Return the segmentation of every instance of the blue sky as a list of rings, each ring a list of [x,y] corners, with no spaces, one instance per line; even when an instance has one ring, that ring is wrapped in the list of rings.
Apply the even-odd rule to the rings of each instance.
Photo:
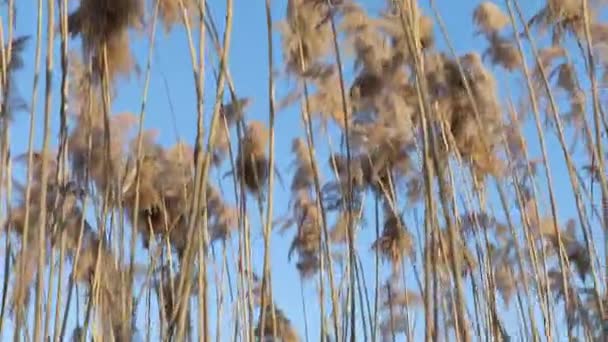
[[[196,132],[196,99],[185,31],[179,27],[167,34],[162,29],[157,32],[151,75],[151,81],[146,110],[145,127],[160,130],[159,141],[164,145],[171,145],[176,141],[170,103],[174,111],[177,129],[181,138],[193,143]],[[248,111],[248,119],[268,120],[267,79],[268,75],[266,29],[264,1],[234,0],[233,32],[229,65],[238,96],[253,97],[253,102]],[[277,304],[295,324],[303,339],[304,333],[300,296],[300,281],[294,264],[286,261],[293,230],[284,235],[273,234],[272,256],[273,290]],[[473,37],[472,12],[479,1],[471,0],[437,1],[440,13],[448,29],[451,40],[459,54],[485,46],[483,37]],[[24,57],[26,68],[19,73],[18,86],[25,99],[31,100],[36,21],[35,0],[18,4],[16,35],[33,35]],[[290,181],[289,171],[291,140],[302,132],[299,114],[297,107],[278,113],[276,125],[276,159],[286,183]],[[143,75],[124,82],[119,86],[113,107],[115,113],[129,111],[137,114],[140,109],[143,79]],[[12,147],[14,156],[26,150],[29,124],[28,114],[17,114],[12,130]],[[371,270],[366,277],[367,286],[373,284],[373,254],[368,249],[374,237],[373,225],[362,229],[359,239],[360,252],[365,268]],[[317,339],[319,329],[316,287],[311,283],[305,287],[311,342]],[[214,50],[207,48],[208,56],[205,77],[205,114],[212,111],[215,94],[215,81],[210,66],[217,61]],[[51,139],[55,148],[57,143],[60,66],[56,58],[54,75],[53,122]],[[564,220],[573,216],[570,186],[557,187],[560,204],[560,218]],[[147,39],[133,35],[133,52],[144,71],[149,46]],[[44,82],[42,77],[38,94],[36,130],[36,147],[41,148]],[[556,184],[568,182],[564,164],[556,147],[551,149]],[[289,194],[279,187],[275,194],[275,218],[285,213]],[[257,272],[261,271],[263,244],[261,233],[254,233],[254,258]],[[213,1],[210,6],[219,29],[223,33],[224,5],[223,1]],[[286,1],[273,0],[272,5],[273,19],[276,21],[284,16]],[[276,68],[281,69],[281,39],[275,32],[274,40]],[[518,95],[524,87],[524,82],[510,76],[509,89]],[[281,78],[276,87],[277,98],[286,93],[290,85]],[[541,5],[540,1],[521,1],[527,14]],[[384,2],[367,0],[366,7],[378,9]],[[437,28],[436,37],[438,47],[444,50],[443,38]],[[226,198],[233,199],[230,183],[225,181]],[[251,218],[255,228],[260,223],[254,209]],[[538,156],[538,148],[534,143],[531,147],[533,156]],[[429,15],[428,2],[422,0],[421,4]],[[554,137],[549,137],[550,147],[557,146]],[[422,315],[416,318],[418,328],[422,326]],[[144,322],[143,315],[137,319],[141,326]],[[44,68],[44,48],[40,67]],[[2,16],[6,17],[6,9],[2,7]],[[526,128],[527,132],[534,134],[533,130]],[[59,41],[54,45],[58,52]],[[498,70],[499,77],[506,75]],[[220,174],[228,171],[225,167]]]

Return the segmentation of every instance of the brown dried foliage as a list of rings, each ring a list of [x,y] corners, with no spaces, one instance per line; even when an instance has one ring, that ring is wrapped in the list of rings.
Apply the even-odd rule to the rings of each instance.
[[[246,186],[248,190],[255,194],[260,194],[266,184],[269,172],[268,167],[268,161],[266,148],[268,141],[268,132],[266,127],[260,121],[251,121],[248,125],[244,136],[240,144],[241,149],[239,151],[236,162],[237,176]]]
[[[504,170],[503,162],[497,156],[496,146],[500,143],[500,138],[503,127],[502,111],[497,96],[496,81],[493,76],[483,65],[480,56],[475,53],[468,53],[459,58],[462,67],[473,99],[470,99],[465,83],[455,60],[450,59],[443,55],[436,55],[428,72],[429,85],[433,90],[438,109],[438,120],[446,126],[456,146],[457,151],[463,159],[469,163],[476,177],[483,177],[487,175],[501,176]],[[476,117],[476,110],[480,117]]]
[[[380,237],[373,243],[372,248],[376,250],[386,259],[391,262],[394,271],[396,272],[400,269],[402,260],[406,257],[412,258],[414,254],[413,238],[406,228],[403,220],[400,216],[395,214],[391,208],[385,208],[385,219],[382,233]]]
[[[472,172],[475,190],[488,177],[498,178],[498,184],[510,184],[511,172],[526,179],[514,181],[516,190],[524,192],[525,214],[532,227],[534,241],[546,245],[550,287],[562,298],[567,285],[571,295],[566,310],[568,323],[590,325],[591,317],[602,316],[591,303],[591,289],[562,283],[562,274],[555,269],[558,246],[563,245],[568,263],[576,268],[583,286],[595,262],[586,244],[579,239],[573,221],[556,228],[552,217],[538,216],[527,178],[535,176],[537,160],[527,160],[527,145],[517,121],[524,120],[528,108],[509,109],[510,123],[503,117],[506,99],[500,98],[498,82],[489,67],[500,67],[516,76],[524,62],[509,17],[494,2],[483,1],[472,14],[477,34],[483,34],[488,46],[481,52],[470,51],[452,58],[434,46],[434,21],[421,13],[414,20],[419,36],[427,89],[419,94],[416,65],[402,19],[411,15],[394,7],[376,16],[352,1],[289,0],[285,20],[279,23],[286,74],[299,83],[284,101],[288,104],[303,100],[315,123],[320,123],[325,134],[334,124],[343,138],[349,133],[350,163],[342,146],[328,158],[333,180],[323,181],[320,194],[315,189],[316,172],[305,140],[292,141],[293,167],[289,213],[283,228],[295,227],[287,259],[297,254],[296,268],[303,280],[310,279],[319,272],[324,214],[329,218],[331,248],[340,247],[365,219],[365,193],[369,193],[384,205],[382,233],[371,245],[392,267],[392,280],[396,279],[405,258],[415,263],[415,246],[405,218],[394,210],[404,194],[410,207],[421,206],[424,193],[435,189],[425,189],[420,154],[422,108],[430,122],[430,134],[438,144],[438,174],[458,173],[461,169],[448,168],[457,157]],[[107,66],[110,82],[136,68],[131,52],[130,31],[143,28],[144,0],[81,0],[78,7],[69,17],[69,32],[83,40],[84,56],[72,56],[69,98],[74,127],[69,135],[70,171],[65,181],[57,182],[55,156],[33,153],[31,200],[25,204],[25,186],[16,182],[18,196],[2,229],[23,238],[28,207],[30,227],[25,240],[37,248],[40,229],[45,229],[48,249],[64,244],[69,258],[75,257],[80,234],[83,242],[73,279],[90,289],[98,283],[98,305],[104,336],[128,341],[131,328],[120,311],[133,290],[123,283],[129,273],[116,259],[103,233],[92,227],[84,217],[82,199],[92,184],[97,191],[86,195],[110,194],[110,211],[126,208],[128,224],[134,225],[146,248],[149,242],[165,238],[181,258],[189,239],[189,208],[194,190],[194,151],[182,142],[167,148],[157,143],[155,130],[144,131],[141,136],[132,136],[137,119],[131,113],[111,114],[104,110],[102,87],[99,81]],[[436,264],[441,282],[437,299],[453,294],[450,276],[453,258],[460,261],[467,276],[486,266],[493,277],[486,278],[508,306],[519,290],[520,278],[531,270],[515,268],[515,241],[506,225],[484,211],[464,211],[455,214],[457,234],[453,251],[447,227],[425,238],[435,240],[425,247]],[[551,46],[540,45],[540,64],[534,61],[533,84],[541,99],[548,100],[541,68],[547,73],[550,83],[566,95],[571,110],[561,115],[567,125],[583,132],[588,96],[580,81],[577,66],[563,42],[570,34],[582,46],[586,38],[581,2],[572,0],[548,0],[545,6],[528,21],[527,26],[552,32]],[[261,198],[268,182],[268,130],[260,121],[250,121],[238,146],[233,176],[243,182],[247,190]],[[422,305],[420,295],[390,284],[382,294],[380,329],[385,340],[409,329],[403,309],[413,310]],[[211,242],[228,242],[242,219],[240,211],[224,200],[215,184],[203,184],[206,197],[207,225]],[[235,102],[222,104],[216,128],[211,167],[220,168],[231,147],[231,130],[245,125],[245,109],[252,100],[238,97]],[[12,306],[26,306],[41,250],[30,248],[19,254],[15,263],[26,270],[13,280]],[[167,33],[185,18],[193,19],[199,10],[192,0],[162,0],[158,2],[160,18]],[[275,327],[269,304],[264,309],[266,326],[256,328],[257,337],[269,341],[274,331],[282,341],[300,341],[284,312],[277,310]],[[20,55],[27,38],[15,38],[8,75],[0,75],[9,82],[3,93],[2,114],[10,113],[13,72],[23,65]],[[592,45],[603,65],[608,59],[600,54],[608,43],[608,25],[599,21],[593,1],[590,22]],[[154,282],[165,301],[164,313],[173,324],[179,299],[172,296],[179,277]],[[331,22],[336,23],[338,49],[345,52],[340,67],[335,61]],[[253,301],[258,307],[262,301],[261,281],[253,274]],[[339,68],[352,61],[353,75],[340,80]],[[483,246],[472,252],[473,240],[487,238]],[[508,169],[501,153],[506,147],[511,154]],[[47,212],[45,228],[38,224],[42,208]],[[46,208],[41,207],[40,195],[47,191]],[[48,161],[47,174],[42,174],[41,161]],[[593,164],[589,168],[598,178],[600,170]],[[310,96],[302,99],[304,81]],[[449,186],[448,175],[436,180]],[[460,189],[447,188],[448,198]],[[47,189],[42,189],[42,178],[48,181]],[[448,327],[457,320],[448,316]],[[274,302],[264,293],[266,303]]]
[[[183,144],[179,144],[167,151],[157,145],[147,148],[148,153],[143,154],[138,170],[135,161],[132,162],[124,182],[122,193],[125,207],[133,224],[137,215],[138,230],[142,233],[142,239],[144,246],[148,247],[149,238],[153,236],[168,237],[173,247],[181,254],[185,249],[188,239],[187,212],[188,204],[192,195],[193,163],[191,150]],[[140,203],[135,203],[137,195]]]
[[[183,22],[183,9],[189,14],[193,14],[198,11],[196,1],[190,0],[159,0],[158,4],[159,8],[159,16],[162,21],[164,25],[164,28],[167,33],[170,32],[173,27]],[[195,16],[193,15],[187,18],[190,20],[190,25],[192,25],[192,20]]]
[[[287,258],[291,260],[292,252],[297,251],[299,259],[297,265],[298,270],[303,277],[307,278],[315,274],[319,267],[318,262],[318,257],[320,252],[321,232],[321,214],[318,208],[316,201],[310,199],[307,193],[302,190],[295,194],[295,199],[293,205],[293,216],[285,226],[295,224],[297,229],[296,234],[292,241]]]
[[[68,17],[68,29],[71,35],[78,35],[82,37],[84,50],[92,59],[95,72],[99,75],[105,74],[106,66],[110,80],[119,74],[128,74],[132,69],[134,65],[131,54],[128,32],[129,28],[141,28],[143,24],[144,4],[142,0],[81,0],[79,7]]]
[[[265,309],[265,321],[264,327],[258,326],[262,323],[260,322],[255,330],[255,335],[262,341],[270,342],[274,341],[274,335],[279,341],[290,342],[299,342],[300,339],[290,321],[281,310],[275,307],[273,310],[273,305],[268,305]],[[274,320],[273,317],[273,312],[274,310]]]
[[[11,55],[7,56],[10,60],[9,64],[5,66],[6,68],[6,75],[3,73],[5,72],[4,68],[0,68],[0,82],[2,82],[0,88],[2,91],[0,95],[0,119],[12,121],[13,113],[19,111],[27,110],[27,104],[18,91],[16,81],[16,72],[24,66],[23,57],[22,55],[27,43],[29,40],[29,36],[21,36],[13,39],[10,44],[11,48]],[[3,51],[8,51],[8,43],[6,47],[5,45]],[[0,127],[6,123],[0,121]]]
[[[477,7],[473,13],[473,21],[479,28],[479,32],[488,35],[490,35],[500,31],[509,25],[510,25],[510,19],[496,4],[490,1],[484,1]]]
[[[290,0],[287,4],[287,9],[286,20],[279,23],[279,29],[281,33],[283,41],[283,55],[287,71],[302,76],[322,66],[321,60],[329,51],[332,40],[331,31],[327,20],[328,10],[327,6],[310,1],[302,0]]]
[[[129,332],[119,310],[124,299],[119,297],[125,293],[123,284],[116,281],[122,278],[123,271],[114,258],[106,243],[93,229],[85,219],[80,204],[85,193],[76,182],[61,184],[56,182],[56,173],[57,167],[54,156],[36,152],[32,152],[33,159],[31,164],[30,203],[25,202],[26,187],[18,185],[17,189],[21,200],[13,210],[4,226],[4,230],[22,236],[25,232],[26,213],[29,209],[28,249],[19,254],[16,265],[18,271],[13,288],[12,305],[17,308],[27,304],[29,290],[37,272],[37,261],[40,251],[38,247],[40,232],[36,229],[45,229],[47,240],[43,244],[49,248],[64,248],[68,258],[73,259],[78,253],[78,261],[74,266],[74,280],[92,289],[95,278],[100,292],[99,308],[105,329],[104,336],[112,336],[123,341]],[[40,227],[42,183],[44,177],[47,182],[46,215],[46,227]],[[43,173],[42,163],[46,163],[47,173]],[[20,272],[21,263],[25,263],[24,273]],[[80,251],[76,250],[81,240]],[[27,155],[19,157],[22,161]]]

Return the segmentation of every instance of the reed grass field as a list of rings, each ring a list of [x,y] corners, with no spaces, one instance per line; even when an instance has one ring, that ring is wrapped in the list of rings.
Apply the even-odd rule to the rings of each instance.
[[[606,168],[608,137],[608,1],[597,0],[0,0],[0,341],[240,341],[246,342],[439,341],[608,341],[608,175]]]

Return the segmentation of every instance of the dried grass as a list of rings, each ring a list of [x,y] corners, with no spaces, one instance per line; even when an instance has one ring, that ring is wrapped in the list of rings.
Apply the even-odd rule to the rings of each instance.
[[[385,219],[382,233],[380,237],[372,244],[372,248],[379,251],[385,259],[391,262],[395,271],[400,268],[402,260],[406,257],[412,258],[414,255],[414,248],[413,239],[410,233],[407,231],[402,219],[400,216],[394,214],[391,209],[387,208],[385,211]]]
[[[280,309],[274,308],[273,310],[272,306],[268,306],[265,310],[266,311],[265,316],[266,318],[264,327],[257,326],[255,335],[262,341],[273,341],[275,336],[280,340],[286,342],[299,342],[300,340],[290,321]],[[271,319],[274,310],[275,320]],[[276,325],[272,322],[276,321]]]
[[[198,11],[197,5],[195,1],[189,0],[159,0],[159,16],[162,21],[164,25],[165,32],[169,33],[174,27],[183,22],[182,7],[183,6],[179,4],[182,3],[186,12],[194,14]],[[189,17],[189,21],[193,19]]]
[[[169,147],[160,143],[164,129],[134,132],[138,119],[131,113],[114,113],[112,98],[121,97],[121,78],[138,69],[132,53],[132,32],[144,29],[144,16],[155,3],[141,0],[82,0],[68,18],[69,34],[82,40],[82,50],[69,53],[68,103],[68,169],[58,168],[56,151],[33,151],[30,184],[12,180],[8,161],[26,162],[27,153],[14,158],[7,134],[0,143],[1,171],[0,191],[3,203],[10,204],[1,228],[17,251],[13,260],[7,249],[9,316],[0,310],[0,331],[14,315],[19,336],[30,333],[30,319],[17,314],[31,305],[31,290],[41,266],[61,266],[65,274],[48,276],[52,286],[70,271],[94,311],[78,318],[73,339],[95,330],[102,340],[130,341],[144,323],[132,313],[145,309],[147,334],[164,333],[163,339],[213,339],[226,339],[225,322],[236,339],[300,341],[298,329],[304,326],[307,341],[321,335],[330,339],[396,340],[420,335],[414,322],[423,312],[426,341],[457,336],[466,342],[475,334],[507,341],[512,334],[550,340],[557,325],[565,324],[569,339],[605,340],[603,325],[606,297],[602,268],[605,251],[597,245],[608,204],[603,166],[604,126],[602,92],[590,88],[607,62],[608,26],[602,20],[600,2],[590,2],[588,17],[577,0],[547,0],[536,14],[522,13],[534,34],[520,33],[519,7],[483,0],[471,14],[475,32],[486,40],[480,49],[456,53],[435,42],[442,10],[429,17],[412,3],[393,3],[378,12],[353,1],[290,0],[278,25],[284,75],[270,71],[271,82],[282,76],[295,84],[279,107],[300,103],[303,122],[312,132],[297,132],[288,157],[268,152],[271,133],[262,121],[250,120],[245,114],[253,98],[237,97],[231,77],[226,77],[233,101],[215,104],[220,117],[199,136],[215,136],[211,152],[181,141]],[[279,242],[301,283],[305,321],[292,323],[277,306],[282,300],[273,289],[289,277],[264,268],[264,278],[251,273],[261,251],[267,257]],[[207,57],[204,45],[197,53],[198,4],[190,0],[160,0],[159,18],[167,34],[186,33],[193,56]],[[13,38],[11,61],[3,75],[2,119],[25,106],[16,94],[17,70],[24,66],[27,37]],[[264,251],[258,250],[259,222],[238,182],[257,200],[258,209],[277,207],[287,211],[280,232],[292,229],[287,239],[275,239],[264,233]],[[272,202],[281,191],[270,184],[269,160],[279,169],[290,163],[289,203]],[[139,278],[139,264],[127,264],[132,254],[127,238],[132,225],[144,248],[145,281]],[[48,304],[35,307],[37,324],[49,324],[55,298],[48,298]],[[213,31],[214,4],[205,4],[207,30]],[[195,151],[212,158],[209,173],[196,158]],[[37,302],[55,293],[43,286],[37,287]],[[224,172],[228,160],[234,169],[216,182],[210,175]],[[311,317],[321,318],[320,331],[308,330]],[[276,145],[285,144],[277,116]],[[565,144],[581,136],[585,148]],[[182,305],[194,298],[199,306],[195,311]],[[201,78],[208,72],[194,65],[193,74]],[[303,298],[313,285],[319,298]],[[376,265],[358,260],[374,253]],[[560,217],[574,209],[576,221]],[[189,30],[181,30],[185,14],[190,21]],[[208,325],[213,314],[219,323],[215,330]],[[569,173],[558,177],[563,160]],[[60,324],[62,303],[53,319]],[[543,40],[541,32],[550,31],[551,40]],[[575,194],[577,202],[568,202],[567,193]],[[509,318],[518,313],[521,327]],[[4,134],[12,120],[2,120]],[[207,201],[192,209],[196,198]],[[520,38],[538,39],[533,46]],[[149,301],[132,300],[135,293]],[[543,134],[529,130],[538,124]],[[538,48],[538,61],[529,51]],[[159,109],[146,105],[146,113]]]
[[[269,174],[267,152],[266,148],[268,141],[268,131],[264,124],[258,121],[251,121],[248,125],[243,139],[240,144],[241,148],[237,157],[236,164],[238,178],[243,181],[249,191],[253,193],[260,193],[265,186]]]
[[[12,121],[14,112],[24,111],[29,107],[21,95],[17,88],[15,73],[24,67],[23,54],[30,37],[28,36],[21,36],[13,39],[11,43],[11,55],[6,57],[10,58],[10,62],[6,67],[6,75],[4,74],[5,70],[0,67],[0,79],[3,83],[1,87],[2,91],[0,95],[0,119],[4,120],[0,122],[0,127],[6,123],[2,122],[5,120]],[[8,46],[4,46],[4,51],[7,51]]]
[[[103,75],[107,63],[108,75],[111,79],[120,74],[128,74],[132,69],[134,65],[132,60],[128,32],[130,28],[143,28],[144,4],[142,0],[81,0],[78,8],[68,16],[68,29],[71,35],[80,35],[83,40],[83,48],[93,60],[94,70],[98,75]]]
[[[473,13],[473,21],[479,28],[479,32],[489,35],[495,34],[510,25],[510,18],[494,3],[489,1],[485,1],[478,5]]]

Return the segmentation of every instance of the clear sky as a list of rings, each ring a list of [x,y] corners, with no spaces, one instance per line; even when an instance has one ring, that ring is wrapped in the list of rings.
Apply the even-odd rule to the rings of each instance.
[[[164,146],[175,143],[171,105],[174,112],[179,136],[192,144],[196,131],[196,104],[190,58],[184,29],[177,28],[167,35],[162,29],[158,31],[154,53],[149,94],[147,101],[145,126],[159,130],[159,140]],[[238,96],[254,98],[247,114],[249,119],[268,120],[267,80],[268,74],[265,8],[263,0],[234,0],[233,32],[229,65]],[[294,262],[287,262],[287,254],[294,231],[290,230],[286,235],[272,234],[272,256],[273,290],[277,304],[295,324],[304,339],[304,321],[301,307],[299,278]],[[483,37],[473,37],[472,13],[479,0],[438,1],[437,5],[448,30],[451,40],[459,54],[485,46]],[[18,1],[16,35],[32,35],[25,55],[25,67],[18,75],[18,86],[24,98],[31,100],[36,24],[36,1]],[[276,126],[276,153],[278,166],[286,183],[290,182],[291,140],[302,133],[298,108],[291,108],[278,114]],[[141,102],[143,75],[119,84],[113,108],[114,113],[129,111],[138,114]],[[369,270],[366,276],[368,286],[373,286],[373,253],[368,249],[375,234],[371,225],[361,230],[359,248],[365,269]],[[16,116],[12,131],[13,156],[26,151],[29,121],[26,112]],[[319,326],[315,284],[309,283],[304,290],[307,302],[310,341],[318,340]],[[211,63],[218,65],[214,50],[208,49],[204,108],[207,115],[212,111],[215,89]],[[52,141],[57,146],[59,90],[61,73],[59,59],[55,58]],[[571,202],[570,185],[558,187],[558,198],[566,200],[560,202],[560,218],[564,220],[573,216]],[[44,83],[44,77],[42,72],[38,96],[36,128],[36,147],[41,148]],[[141,68],[145,70],[148,48],[148,40],[133,34],[133,49]],[[563,161],[557,150],[551,149],[556,183],[568,182]],[[289,193],[278,186],[275,195],[275,218],[286,212]],[[254,236],[255,272],[261,272],[263,245],[262,235],[258,229]],[[209,3],[220,32],[223,32],[224,2],[217,0]],[[285,15],[286,1],[273,0],[272,8],[274,22]],[[282,71],[280,35],[274,33],[274,40],[276,68]],[[512,76],[507,84],[513,93],[519,94],[525,84]],[[523,6],[528,14],[541,6],[540,0],[521,0]],[[276,87],[277,99],[292,86],[282,77]],[[366,7],[380,9],[383,1],[366,0]],[[440,49],[446,48],[440,32],[436,27],[437,44]],[[233,199],[229,182],[224,180],[227,199]],[[426,14],[432,15],[425,0],[420,2]],[[415,319],[419,331],[423,324],[422,315]],[[257,215],[252,214],[254,228],[259,222]],[[538,148],[532,144],[532,155],[537,156]],[[4,20],[7,11],[3,5],[1,12]],[[142,315],[138,320],[140,327],[145,323]],[[224,307],[224,320],[228,317],[226,313],[230,308]],[[40,64],[43,71],[45,50]],[[229,170],[225,166],[219,176]],[[54,47],[59,51],[59,40]],[[499,70],[499,77],[505,73]],[[43,43],[47,39],[43,33]]]

